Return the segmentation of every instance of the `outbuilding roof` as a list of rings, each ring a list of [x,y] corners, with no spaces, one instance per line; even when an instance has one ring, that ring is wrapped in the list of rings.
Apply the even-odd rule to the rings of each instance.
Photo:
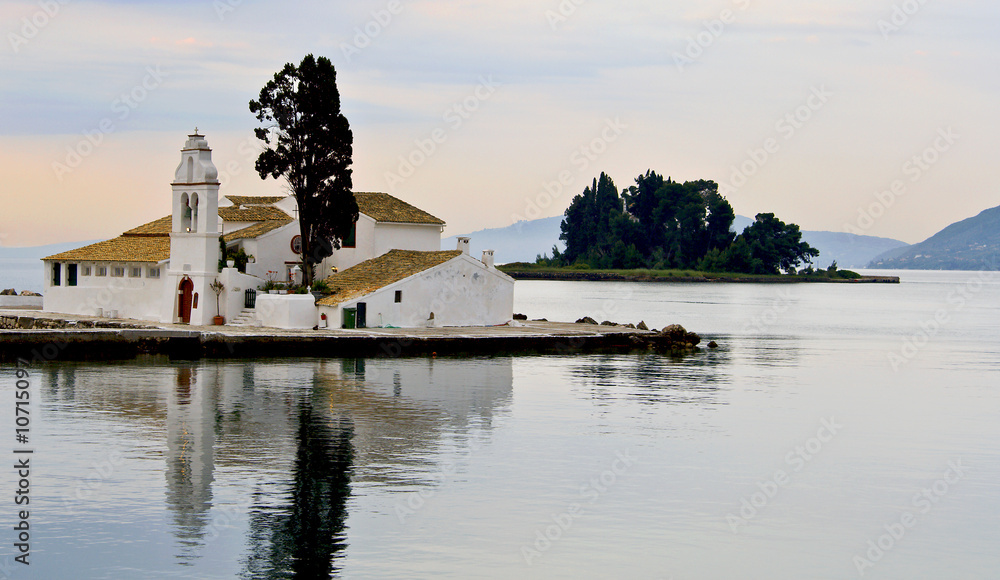
[[[100,242],[76,249],[67,251],[44,258],[42,260],[73,261],[149,262],[156,263],[170,258],[170,238],[166,236],[136,235],[123,235],[116,238]]]
[[[243,239],[253,239],[280,228],[293,222],[294,221],[291,217],[284,219],[266,220],[253,225],[248,226],[224,235],[224,241],[228,243]]]
[[[269,206],[286,198],[283,196],[247,196],[227,195],[224,197],[236,205],[262,205]]]
[[[369,294],[389,285],[444,263],[461,255],[462,250],[438,251],[418,251],[394,249],[383,255],[358,264],[348,269],[328,277],[325,281],[334,293],[319,300],[317,305],[332,306]]]
[[[227,206],[218,208],[218,214],[224,221],[241,222],[252,222],[268,220],[281,220],[291,218],[288,214],[278,208],[271,206]]]
[[[428,213],[386,193],[374,192],[355,192],[355,198],[359,207],[359,211],[379,222],[425,224],[445,225],[444,221]]]
[[[172,228],[172,216],[166,216],[124,232],[124,235],[153,236],[169,235]]]

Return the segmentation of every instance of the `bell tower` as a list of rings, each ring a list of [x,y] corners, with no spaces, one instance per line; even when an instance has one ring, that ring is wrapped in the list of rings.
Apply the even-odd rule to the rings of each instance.
[[[214,293],[207,287],[217,278],[220,255],[218,219],[218,198],[220,185],[217,170],[212,161],[212,152],[205,137],[196,130],[188,138],[181,151],[181,161],[176,170],[172,184],[172,224],[170,236],[170,263],[168,271],[168,290],[172,295],[163,304],[172,304],[170,312],[163,312],[163,322],[189,322],[195,325],[208,325],[216,314]]]

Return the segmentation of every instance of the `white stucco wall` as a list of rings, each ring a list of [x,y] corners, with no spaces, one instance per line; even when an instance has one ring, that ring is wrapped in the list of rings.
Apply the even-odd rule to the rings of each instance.
[[[245,308],[245,290],[250,289],[255,289],[264,283],[263,279],[241,273],[236,268],[224,268],[219,277],[225,288],[220,298],[222,313],[228,325]]]
[[[247,254],[253,255],[255,260],[254,264],[248,264],[247,272],[255,276],[266,279],[268,271],[278,272],[273,278],[277,281],[286,281],[286,262],[298,262],[300,257],[291,250],[291,241],[294,236],[299,234],[299,223],[294,221],[292,223],[267,233],[257,238],[240,240],[237,244],[242,246]]]
[[[104,316],[108,316],[110,310],[117,310],[118,317],[149,321],[159,321],[161,313],[161,300],[166,279],[166,265],[160,265],[160,278],[148,278],[148,267],[157,267],[151,263],[62,262],[61,286],[52,286],[52,261],[46,261],[44,268],[44,311],[49,312],[96,316],[100,308]],[[77,286],[67,286],[67,264],[78,263]],[[114,266],[124,266],[126,276],[114,277],[110,275]],[[141,267],[143,276],[136,278],[128,276],[132,267]],[[107,267],[107,276],[95,276],[97,266]],[[82,276],[82,266],[91,266],[91,276]]]
[[[441,226],[433,224],[409,224],[378,222],[366,215],[360,214],[356,230],[356,243],[354,248],[343,248],[336,250],[322,265],[322,278],[331,274],[331,266],[336,266],[339,272],[367,260],[380,256],[393,249],[424,251],[440,251]]]
[[[302,295],[283,295],[259,294],[256,303],[256,316],[263,326],[284,329],[311,329],[317,325],[318,315],[314,297],[310,294]]]
[[[514,279],[466,255],[460,255],[446,263],[383,288],[371,294],[333,307],[321,306],[320,312],[326,314],[330,328],[340,328],[343,321],[343,308],[355,308],[359,301],[367,304],[367,327],[392,326],[407,328],[430,326],[487,326],[504,324],[512,320]],[[396,290],[402,291],[402,302],[395,303]],[[435,314],[433,322],[429,321],[431,311]]]
[[[422,251],[440,251],[441,225],[378,223],[375,227],[375,244],[373,257],[379,256],[393,249],[400,249]]]

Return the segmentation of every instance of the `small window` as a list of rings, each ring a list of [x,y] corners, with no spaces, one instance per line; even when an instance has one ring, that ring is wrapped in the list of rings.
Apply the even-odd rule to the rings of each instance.
[[[356,248],[356,230],[357,222],[355,222],[353,226],[349,235],[342,240],[341,248]]]
[[[129,273],[129,277],[136,278],[140,278],[142,273],[142,268],[140,267],[131,267]]]
[[[67,285],[71,287],[77,286],[78,266],[77,264],[67,264]]]
[[[125,268],[122,266],[113,266],[111,272],[111,277],[124,277],[125,273]]]
[[[91,276],[91,272],[92,272],[91,266],[88,266],[84,265],[86,266],[81,266],[81,276]]]
[[[160,276],[160,268],[156,267],[156,268],[149,267],[147,271],[147,278],[151,278],[158,279]]]
[[[54,263],[52,271],[52,286],[61,286],[61,263]]]
[[[96,267],[96,274],[94,275],[101,277],[107,276],[107,267],[105,266],[100,266]]]
[[[397,290],[395,291],[395,295],[394,302],[397,303],[401,303],[402,299],[402,292],[401,290]]]

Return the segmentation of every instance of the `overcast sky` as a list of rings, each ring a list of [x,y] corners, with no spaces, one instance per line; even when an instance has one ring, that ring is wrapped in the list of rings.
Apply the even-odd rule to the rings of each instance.
[[[255,0],[4,0],[0,5],[0,166],[3,176],[0,245],[17,246],[105,238],[169,213],[171,180],[186,135],[196,127],[206,134],[225,182],[222,194],[271,195],[284,191],[284,183],[259,179],[252,167],[258,148],[247,103],[285,62],[299,62],[307,52],[330,57],[337,70],[344,111],[355,133],[354,182],[356,191],[387,191],[447,221],[447,236],[562,213],[571,199],[604,170],[622,189],[649,168],[678,180],[709,179],[719,182],[738,214],[769,212],[811,230],[853,231],[915,243],[949,224],[1000,204],[994,168],[1000,125],[1000,3],[986,0],[901,0],[648,2],[628,0],[273,1]]]

